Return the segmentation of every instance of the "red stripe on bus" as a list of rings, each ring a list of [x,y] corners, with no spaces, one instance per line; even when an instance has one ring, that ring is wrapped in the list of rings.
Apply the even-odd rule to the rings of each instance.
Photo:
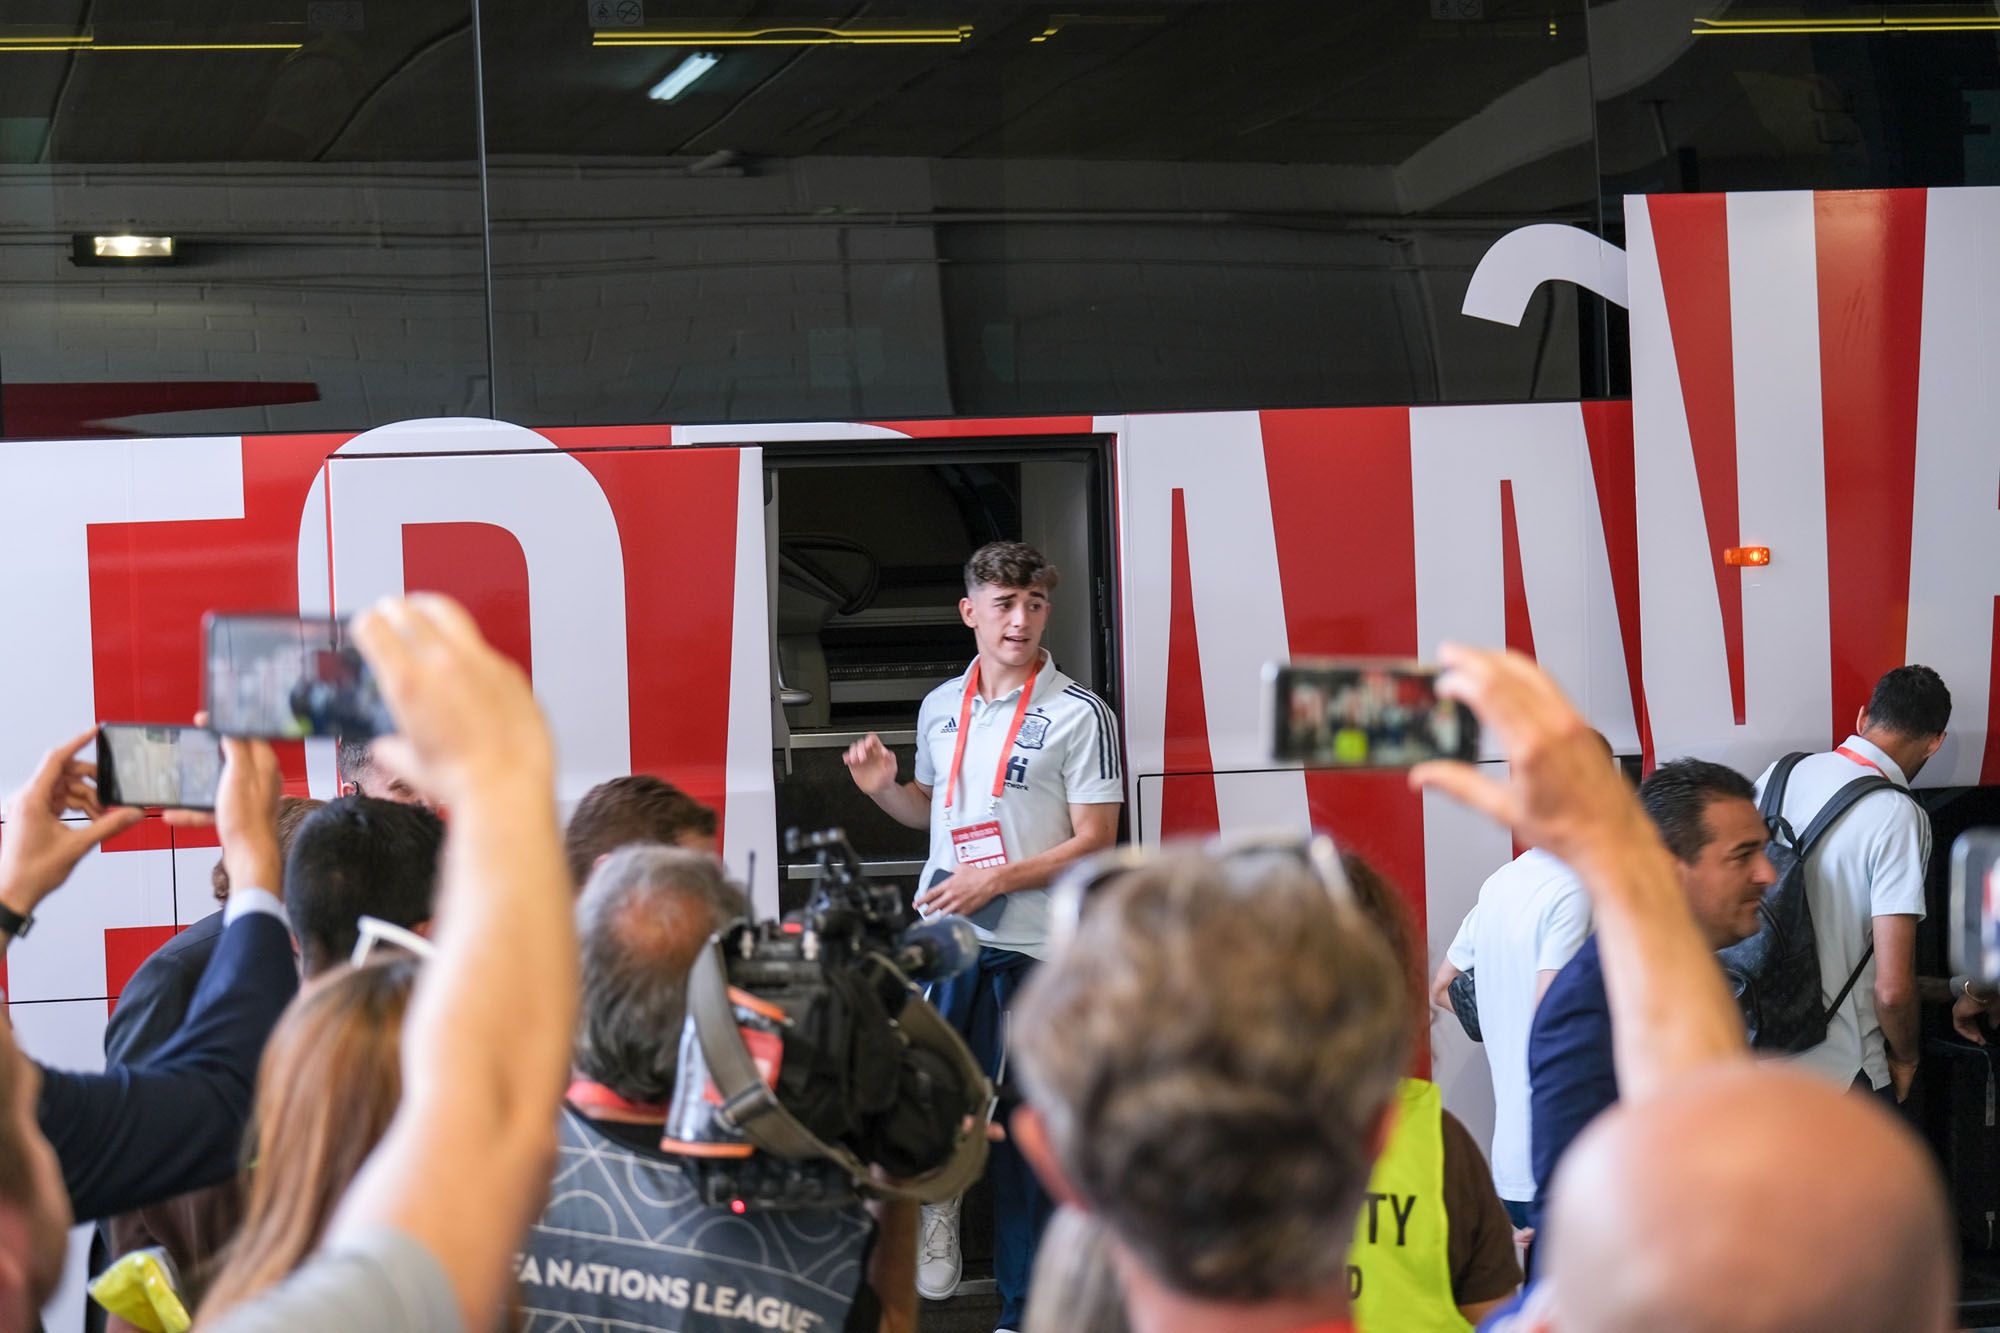
[[[1835,640],[1831,646],[1831,736],[1845,735],[1880,674],[1903,663],[1906,655],[1927,196],[1921,189],[1871,192],[1818,193],[1814,197],[1828,549],[1828,606]]]

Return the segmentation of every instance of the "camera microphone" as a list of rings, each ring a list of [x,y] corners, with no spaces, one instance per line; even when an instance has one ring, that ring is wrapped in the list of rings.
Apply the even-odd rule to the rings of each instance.
[[[920,982],[946,979],[968,969],[977,961],[981,945],[974,927],[964,916],[951,915],[939,917],[911,926],[899,937],[894,962],[910,980]]]

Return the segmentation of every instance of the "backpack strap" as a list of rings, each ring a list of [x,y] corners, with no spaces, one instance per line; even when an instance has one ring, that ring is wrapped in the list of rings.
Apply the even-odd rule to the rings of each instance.
[[[1796,845],[1797,841],[1782,816],[1783,800],[1791,771],[1807,756],[1807,752],[1792,752],[1780,759],[1774,767],[1759,804],[1759,810],[1774,833],[1782,827],[1786,842]]]
[[[1880,774],[1870,774],[1855,778],[1836,791],[1813,819],[1796,842],[1798,858],[1803,861],[1819,840],[1839,818],[1866,796],[1885,788],[1902,794],[1912,801],[1916,799],[1912,793]],[[1825,1013],[1828,1022],[1845,1001],[1872,957],[1874,945],[1871,937],[1859,961]],[[1799,756],[1787,756],[1787,764]],[[1774,773],[1773,784],[1777,784],[1778,774]]]
[[[1823,1021],[1830,1022],[1858,981],[1862,971],[1872,957],[1873,947],[1872,934],[1861,958],[1836,997],[1826,1010]]]
[[[1910,794],[1885,776],[1878,774],[1869,774],[1855,778],[1837,790],[1810,822],[1797,840],[1798,856],[1803,860],[1833,824],[1864,797],[1884,788]]]

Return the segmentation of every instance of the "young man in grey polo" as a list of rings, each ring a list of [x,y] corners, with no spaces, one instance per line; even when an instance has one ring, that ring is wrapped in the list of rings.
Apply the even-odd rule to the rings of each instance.
[[[933,690],[920,708],[914,781],[898,783],[895,756],[872,733],[851,747],[844,758],[859,788],[901,824],[930,831],[930,852],[916,901],[924,915],[957,914],[970,918],[984,946],[977,967],[937,987],[931,997],[993,1074],[1001,1072],[1006,1009],[1046,946],[1049,883],[1064,867],[1115,842],[1123,788],[1116,719],[1106,703],[1057,669],[1042,643],[1058,573],[1040,553],[1020,543],[992,543],[975,552],[966,566],[961,616],[974,633],[978,654],[966,672]],[[1002,1300],[1000,1329],[1020,1328],[1034,1252],[1052,1205],[1010,1143],[996,1146],[989,1169],[994,1188],[996,1277]],[[924,1209],[917,1289],[930,1300],[948,1298],[959,1281],[958,1202]]]

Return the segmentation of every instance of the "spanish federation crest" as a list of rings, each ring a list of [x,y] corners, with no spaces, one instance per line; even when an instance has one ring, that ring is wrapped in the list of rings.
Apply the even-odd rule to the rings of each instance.
[[[1039,713],[1032,713],[1024,718],[1016,742],[1017,746],[1025,749],[1038,750],[1043,748],[1050,723],[1049,717]]]

